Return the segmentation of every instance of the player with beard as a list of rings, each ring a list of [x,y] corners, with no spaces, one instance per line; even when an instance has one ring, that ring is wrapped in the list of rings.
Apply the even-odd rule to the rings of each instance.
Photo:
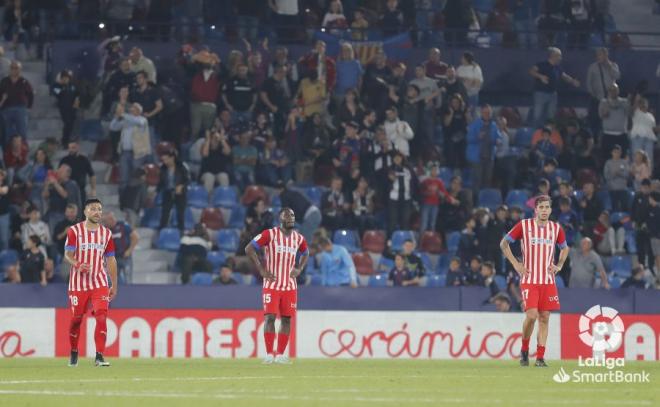
[[[280,226],[265,230],[255,237],[245,248],[245,252],[253,262],[264,279],[263,284],[262,298],[265,316],[264,336],[267,355],[263,363],[268,364],[276,363],[285,364],[290,363],[288,357],[284,354],[289,340],[291,318],[295,316],[297,299],[297,285],[296,278],[305,267],[309,255],[306,241],[298,231],[294,230],[295,222],[295,214],[291,208],[285,207],[279,211]],[[280,330],[277,336],[277,349],[274,353],[275,329],[275,321],[279,313],[281,320]],[[260,249],[264,249],[264,263],[260,262]],[[296,257],[300,252],[300,258],[296,267]]]
[[[502,240],[500,246],[504,254],[520,276],[520,285],[526,317],[523,324],[522,335],[522,344],[520,362],[521,366],[529,366],[529,342],[534,329],[535,323],[538,319],[538,331],[536,361],[535,367],[547,367],[544,358],[549,326],[550,311],[561,309],[555,280],[555,276],[562,268],[570,250],[566,242],[564,231],[558,223],[548,220],[551,213],[551,200],[549,196],[542,195],[535,198],[535,217],[531,219],[524,219],[518,222]],[[522,263],[511,252],[510,244],[521,239]],[[555,246],[559,246],[561,250],[558,261],[555,265]]]
[[[69,332],[71,351],[69,366],[78,366],[78,346],[81,324],[90,302],[96,322],[94,337],[96,351],[95,365],[105,367],[111,365],[104,360],[103,354],[106,345],[107,329],[106,322],[109,302],[117,296],[117,265],[115,257],[115,249],[111,230],[101,225],[102,211],[102,204],[100,200],[94,198],[85,200],[84,209],[85,220],[70,227],[67,232],[64,260],[71,264],[68,291],[69,300],[72,316]],[[108,273],[112,284],[108,287]]]

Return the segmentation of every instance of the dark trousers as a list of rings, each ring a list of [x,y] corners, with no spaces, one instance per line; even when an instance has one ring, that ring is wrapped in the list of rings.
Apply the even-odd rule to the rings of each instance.
[[[611,200],[612,208],[613,212],[628,212],[628,203],[630,198],[630,194],[625,190],[619,190],[617,191],[611,191],[609,192]]]
[[[613,146],[617,144],[622,147],[622,156],[626,158],[629,145],[629,142],[627,134],[623,133],[618,135],[606,134],[602,134],[601,145],[601,168],[608,159],[611,158],[611,153]]]
[[[74,127],[76,115],[76,110],[72,108],[68,109],[60,109],[60,114],[63,124],[61,144],[66,148],[71,140]]]
[[[188,283],[193,272],[205,272],[212,273],[212,266],[205,258],[201,258],[197,256],[193,255],[186,255],[181,260],[181,267],[182,273],[181,278],[183,285]]]
[[[390,199],[388,207],[388,234],[390,234],[398,228],[398,230],[410,230],[409,223],[411,212],[411,201],[399,201]]]
[[[161,229],[168,226],[169,222],[170,213],[173,206],[176,206],[176,217],[178,229],[181,231],[185,230],[184,214],[186,203],[186,198],[185,194],[176,194],[171,190],[167,191],[163,191],[162,211],[160,225]]]
[[[650,235],[647,230],[642,230],[638,229],[635,234],[635,238],[637,247],[637,255],[639,264],[647,267],[652,268],[654,264],[654,257],[652,252],[651,241]]]

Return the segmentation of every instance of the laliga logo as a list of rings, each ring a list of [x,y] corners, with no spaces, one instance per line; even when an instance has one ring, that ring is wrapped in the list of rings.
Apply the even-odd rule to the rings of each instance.
[[[553,375],[553,380],[558,383],[567,383],[571,378],[565,370],[561,367],[559,372]]]
[[[620,345],[622,341],[622,335],[624,331],[624,325],[619,315],[617,310],[609,307],[602,307],[599,305],[595,305],[579,318],[579,337],[583,343],[592,348],[593,358],[604,358],[606,352],[611,352],[617,349]],[[610,322],[591,322],[598,317],[603,317],[610,320]]]

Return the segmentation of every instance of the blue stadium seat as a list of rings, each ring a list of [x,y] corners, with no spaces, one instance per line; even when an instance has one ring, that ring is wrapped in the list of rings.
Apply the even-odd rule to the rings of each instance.
[[[191,208],[188,205],[184,210],[184,229],[191,230],[194,226],[194,220]],[[174,207],[170,212],[170,219],[169,224],[173,227],[178,227],[178,223],[176,215],[176,210]]]
[[[246,208],[241,205],[237,205],[231,209],[230,220],[229,218],[228,227],[238,229],[243,229],[245,226]]]
[[[324,192],[324,188],[315,186],[311,186],[313,187],[308,187],[303,189],[303,191],[305,195],[315,206],[320,207],[321,203],[321,199]]]
[[[422,253],[415,253],[419,255],[419,256],[425,269],[426,273],[429,273],[433,271],[433,266],[430,255],[422,251]]]
[[[360,252],[360,244],[357,232],[353,230],[347,230],[341,229],[335,231],[333,237],[333,243],[340,245],[344,247],[351,253]]]
[[[144,213],[141,220],[141,226],[154,229],[158,228],[160,224],[161,212],[161,207],[155,207],[153,208],[145,208]]]
[[[461,233],[457,231],[450,233],[447,238],[447,248],[449,253],[454,254],[455,254],[458,249],[458,246],[460,241]]]
[[[393,259],[390,259],[383,256],[381,256],[381,257],[378,264],[376,272],[379,273],[386,273],[390,271],[394,267],[395,263]]]
[[[279,195],[280,194],[273,194],[270,199],[270,203],[271,207],[281,207],[281,199]]]
[[[219,271],[219,267],[225,263],[226,261],[226,257],[224,253],[220,251],[209,251],[207,254],[207,260],[212,266],[212,268],[214,272],[218,272]]]
[[[557,287],[560,288],[564,288],[566,287],[563,279],[561,276],[556,276],[555,281]]]
[[[584,195],[584,192],[580,189],[573,191],[573,195],[575,200],[578,202],[579,202],[583,199]]]
[[[239,230],[235,229],[223,229],[219,231],[218,230],[217,239],[216,238],[218,249],[224,252],[236,253],[238,248],[240,234]]]
[[[237,206],[239,199],[238,195],[234,187],[227,187],[219,186],[214,189],[212,201],[213,206],[219,207],[230,208]]]
[[[616,276],[611,276],[609,279],[609,283],[611,288],[620,288],[622,283],[622,279],[620,277]]]
[[[507,195],[505,203],[510,207],[516,206],[522,208],[526,207],[526,203],[529,198],[529,192],[526,190],[512,190],[507,193]]]
[[[478,203],[478,207],[485,207],[491,210],[491,211],[495,211],[497,207],[502,204],[502,197],[500,189],[488,188],[479,190]]]
[[[156,243],[156,247],[161,250],[178,251],[180,246],[180,242],[181,238],[179,230],[175,228],[163,228],[160,232]]]
[[[625,235],[625,243],[627,250],[628,253],[633,254],[637,254],[638,250],[637,251],[635,232],[632,230],[626,230]]]
[[[191,284],[193,285],[204,286],[208,286],[212,285],[213,279],[213,275],[210,273],[200,272],[198,272],[191,275]]]
[[[387,274],[376,274],[369,277],[368,286],[371,287],[385,287],[387,286],[388,278]]]
[[[15,250],[9,249],[5,250],[0,251],[0,271],[4,271],[5,268],[10,265],[14,264],[18,262],[19,256],[18,254]]]
[[[452,169],[447,167],[441,167],[439,170],[439,178],[442,180],[446,187],[448,187],[454,174],[454,173]]]
[[[438,256],[438,261],[436,269],[438,274],[445,274],[447,273],[449,269],[449,265],[452,257],[450,254],[442,254]]]
[[[194,208],[198,208],[203,209],[209,206],[208,203],[208,193],[206,189],[202,186],[196,184],[188,185],[187,192],[187,201],[188,205]]]
[[[611,199],[609,192],[609,191],[603,189],[596,192],[596,196],[600,201],[602,203],[605,210],[610,211],[612,210],[612,206]]]
[[[614,272],[621,273],[625,273],[622,275],[630,275],[632,268],[632,260],[630,256],[613,256],[610,261],[610,270]]]
[[[571,172],[569,170],[562,168],[557,168],[555,171],[556,176],[558,176],[561,180],[565,181],[570,182],[572,178]]]
[[[527,148],[531,147],[532,138],[533,138],[534,129],[525,127],[518,129],[515,135],[514,144],[519,147]]]
[[[310,281],[310,285],[313,286],[321,286],[322,284],[322,279],[321,275],[317,274],[313,274],[315,275],[311,275]]]
[[[162,191],[158,191],[154,199],[154,205],[159,207],[162,206],[163,200],[163,195]]]
[[[393,232],[391,239],[391,250],[395,252],[401,251],[403,245],[406,240],[410,240],[415,241],[414,232],[409,230],[398,230]]]
[[[631,227],[632,226],[631,221],[630,214],[626,212],[613,212],[610,216],[610,220],[612,224],[620,223],[625,226],[629,223]]]
[[[494,278],[494,280],[500,290],[506,290],[507,284],[507,282],[506,277],[505,277],[501,275],[496,275]]]
[[[232,278],[240,285],[245,283],[244,275],[239,272],[233,272],[232,274]]]
[[[446,285],[446,274],[431,274],[433,275],[428,275],[426,279],[426,286],[429,287],[445,287]]]

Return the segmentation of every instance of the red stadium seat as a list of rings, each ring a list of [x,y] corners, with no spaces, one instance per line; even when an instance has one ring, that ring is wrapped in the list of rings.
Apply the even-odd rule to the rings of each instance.
[[[117,165],[113,165],[111,169],[109,180],[109,183],[114,184],[119,184],[120,179],[119,166]]]
[[[443,252],[443,244],[442,239],[438,233],[434,231],[425,231],[422,235],[420,241],[420,251],[435,254],[439,254]]]
[[[597,186],[598,186],[598,176],[594,170],[584,168],[578,171],[576,178],[578,187],[581,188],[585,183],[590,182]]]
[[[157,144],[156,149],[157,156],[159,157],[168,152],[174,151],[175,149],[175,145],[170,142],[166,141],[162,141]]]
[[[373,261],[370,256],[366,253],[355,253],[351,256],[355,265],[357,273],[361,275],[370,275],[374,273]]]
[[[241,203],[246,206],[250,205],[259,199],[263,199],[267,205],[269,202],[269,197],[267,193],[263,187],[256,185],[251,185],[246,188],[241,199]]]
[[[153,186],[157,186],[160,180],[160,171],[159,167],[154,164],[148,164],[144,166],[144,168],[146,175],[146,180],[148,185]]]
[[[371,230],[369,231],[365,231],[362,240],[362,249],[369,252],[381,254],[385,250],[386,238],[384,231]]]
[[[521,128],[523,123],[521,115],[516,107],[502,107],[499,112],[499,116],[503,117],[507,120],[507,124],[509,128],[516,128],[514,129]]]
[[[112,163],[113,159],[112,142],[109,140],[101,140],[97,142],[97,143],[93,158],[94,160],[98,161],[102,161],[108,163]]]
[[[225,227],[223,216],[221,210],[218,208],[204,208],[201,215],[200,222],[204,224],[207,227],[212,230],[217,230],[221,229]]]

